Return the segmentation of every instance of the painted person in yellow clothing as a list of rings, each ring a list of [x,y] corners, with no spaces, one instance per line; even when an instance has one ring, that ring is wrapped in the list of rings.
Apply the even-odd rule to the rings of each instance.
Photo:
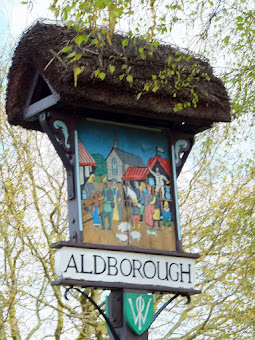
[[[121,221],[123,217],[122,216],[122,204],[121,195],[118,187],[117,186],[117,181],[116,179],[112,179],[111,182],[112,184],[111,189],[113,193],[113,199],[114,205],[112,219],[114,220]]]
[[[159,191],[157,190],[155,190],[155,195],[151,204],[154,204],[153,219],[153,226],[149,229],[152,230],[153,230],[156,225],[158,227],[157,230],[160,230],[160,220],[161,216],[160,205],[160,200]]]

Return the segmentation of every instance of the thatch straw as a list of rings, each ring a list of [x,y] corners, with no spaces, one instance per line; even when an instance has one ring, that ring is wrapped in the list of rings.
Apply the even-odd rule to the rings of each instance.
[[[139,46],[148,49],[147,43],[139,39],[135,43],[131,38],[126,48],[122,47],[123,36],[119,34],[112,35],[112,45],[107,44],[99,48],[89,43],[83,44],[79,47],[72,42],[75,32],[63,26],[53,25],[38,22],[24,33],[14,53],[12,65],[9,72],[8,79],[6,112],[10,123],[28,128],[40,129],[38,122],[24,122],[23,117],[23,111],[36,68],[47,78],[53,88],[60,96],[61,103],[70,109],[70,114],[74,114],[74,110],[81,112],[85,108],[103,110],[107,120],[107,112],[115,112],[121,115],[134,115],[169,122],[170,125],[180,126],[185,120],[188,131],[196,131],[206,129],[214,122],[230,120],[230,109],[228,95],[221,81],[215,77],[209,64],[202,60],[192,56],[188,61],[184,59],[189,56],[168,45],[161,45],[153,51],[153,55],[146,55],[145,61],[140,57]],[[174,86],[177,74],[167,77],[167,83],[160,86],[158,90],[154,93],[150,91],[142,95],[140,99],[136,100],[137,94],[143,90],[145,85],[152,82],[152,75],[157,75],[168,66],[169,55],[176,60],[180,55],[183,59],[179,62],[181,77],[186,79],[195,67],[197,72],[196,77],[187,86],[176,91],[176,97],[173,97]],[[175,112],[174,108],[176,104],[192,101],[191,88],[194,88],[198,96],[198,108],[191,107]],[[62,50],[65,45],[70,45],[76,52],[84,55],[80,60],[70,64]],[[122,68],[125,59],[131,68],[130,73],[134,79],[132,83],[126,81],[126,75],[121,82],[118,77],[125,72]],[[74,86],[73,66],[85,66],[84,71],[79,75],[77,87]],[[103,81],[95,76],[95,72],[98,68],[108,74]],[[109,70],[109,64],[116,66],[113,75]],[[210,76],[210,81],[206,80],[202,73]]]

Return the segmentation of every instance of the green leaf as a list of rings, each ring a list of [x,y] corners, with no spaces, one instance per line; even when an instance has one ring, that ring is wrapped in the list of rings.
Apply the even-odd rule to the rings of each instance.
[[[124,78],[124,74],[123,74],[119,76],[119,79],[120,81]]]
[[[123,39],[122,42],[122,46],[123,48],[127,46],[129,42],[128,41],[127,39]]]
[[[71,20],[67,22],[67,27],[70,28],[74,23],[75,22]]]
[[[96,71],[95,69],[94,75],[95,73],[95,77],[99,77],[98,76],[100,72],[100,70],[98,68]]]
[[[77,53],[73,52],[67,55],[67,57],[68,59],[73,58],[76,54]]]
[[[243,23],[239,24],[237,24],[237,30],[242,30],[243,28]]]
[[[142,94],[142,92],[141,92],[137,94],[136,99],[137,100],[139,100]]]
[[[231,36],[226,36],[224,39],[225,44],[228,45],[230,37]]]
[[[71,49],[71,47],[69,46],[65,46],[62,50],[63,53],[69,52]]]
[[[81,59],[82,55],[77,53],[75,56],[76,61],[77,60]]]
[[[81,45],[83,41],[82,36],[78,36],[75,38],[75,42],[79,47]]]
[[[100,72],[99,77],[102,81],[105,79],[106,75],[104,72]]]
[[[74,57],[73,58],[70,62],[72,63],[80,59],[81,59],[82,55],[81,54],[75,53]]]
[[[76,67],[74,70],[74,86],[77,87],[77,83],[78,75],[86,68],[84,67]]]
[[[109,70],[111,74],[113,74],[115,70],[116,67],[115,66],[110,64],[109,66]]]
[[[85,43],[89,40],[89,36],[85,35],[80,35],[75,38],[75,42],[78,46],[82,46],[80,45],[84,42]]]
[[[242,22],[243,21],[243,17],[242,16],[238,16],[237,18],[236,16],[236,20],[239,22]]]
[[[152,92],[156,93],[159,88],[159,86],[157,85],[155,85],[152,90]]]
[[[131,83],[133,83],[133,76],[132,75],[128,75],[126,78],[127,81]]]

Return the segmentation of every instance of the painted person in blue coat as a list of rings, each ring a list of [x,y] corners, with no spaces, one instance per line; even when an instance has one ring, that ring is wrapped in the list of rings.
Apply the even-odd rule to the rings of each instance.
[[[90,212],[93,218],[93,222],[94,226],[99,226],[101,225],[100,220],[99,213],[98,215],[98,210],[97,206],[92,207],[90,208]]]

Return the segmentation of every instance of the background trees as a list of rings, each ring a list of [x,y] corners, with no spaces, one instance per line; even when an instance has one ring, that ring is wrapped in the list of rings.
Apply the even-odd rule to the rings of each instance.
[[[232,100],[233,123],[219,124],[212,129],[199,135],[193,150],[179,180],[183,241],[186,251],[200,252],[202,256],[197,262],[198,286],[204,293],[192,298],[192,305],[185,306],[181,298],[170,306],[150,333],[150,339],[251,339],[255,337],[254,275],[255,267],[253,259],[255,250],[254,236],[255,232],[254,219],[255,191],[254,176],[254,91],[254,9],[250,2],[240,0],[220,1],[173,1],[78,1],[54,0],[51,8],[70,25],[75,25],[77,32],[75,39],[78,45],[83,42],[83,24],[96,28],[99,23],[106,26],[105,43],[110,43],[113,29],[123,29],[131,36],[143,34],[156,49],[159,40],[164,39],[208,56],[215,67],[215,72],[225,80]],[[1,87],[0,148],[0,262],[1,266],[0,313],[0,338],[25,339],[82,339],[103,338],[107,330],[98,315],[88,303],[75,294],[67,302],[63,297],[63,289],[49,284],[54,278],[54,255],[48,244],[68,238],[65,174],[60,161],[45,136],[9,126],[5,118],[3,88]],[[86,289],[94,299],[104,304],[100,291]],[[1,83],[5,84],[6,66],[5,61],[1,65]],[[156,296],[157,302],[162,303],[162,296]],[[141,49],[140,57],[147,56]]]

